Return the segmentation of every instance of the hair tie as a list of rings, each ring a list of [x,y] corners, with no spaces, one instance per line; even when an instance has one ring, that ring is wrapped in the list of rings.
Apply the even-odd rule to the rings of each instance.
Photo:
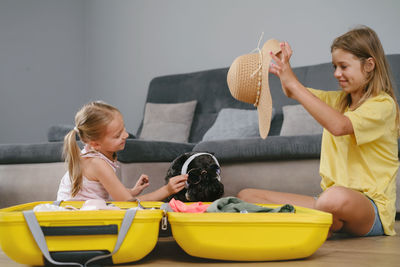
[[[77,127],[75,126],[73,129],[75,132],[79,134],[79,131]]]

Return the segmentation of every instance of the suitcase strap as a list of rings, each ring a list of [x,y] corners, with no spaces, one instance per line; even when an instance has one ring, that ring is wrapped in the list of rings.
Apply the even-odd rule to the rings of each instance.
[[[86,261],[84,265],[76,262],[60,262],[53,260],[48,249],[48,247],[42,230],[33,211],[34,210],[22,211],[28,226],[36,242],[45,258],[51,263],[57,265],[71,265],[85,267],[91,262],[110,257],[116,253],[119,249],[123,242],[136,214],[137,208],[132,208],[127,210],[121,224],[120,230],[118,234],[116,243],[113,250],[110,254],[104,255],[96,256]]]

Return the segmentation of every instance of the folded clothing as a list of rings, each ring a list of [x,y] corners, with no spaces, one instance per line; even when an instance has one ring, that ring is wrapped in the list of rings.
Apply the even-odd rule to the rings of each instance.
[[[36,205],[33,209],[34,212],[51,211],[71,211],[75,209],[71,208],[67,208],[56,205],[51,204],[47,203],[43,204],[40,204]]]
[[[173,199],[171,199],[169,203],[169,207],[175,212],[194,213],[202,213],[206,211],[210,204],[205,204],[201,202],[198,202],[190,204],[186,204],[183,202],[179,200]]]
[[[107,204],[105,200],[103,199],[90,199],[85,201],[80,210],[120,210],[120,208],[112,204]]]
[[[105,200],[101,199],[90,199],[85,201],[80,209],[74,207],[69,205],[62,207],[58,204],[49,204],[51,203],[40,204],[36,205],[33,209],[34,212],[51,211],[66,211],[79,210],[83,211],[94,210],[120,210],[120,208],[112,204],[107,204]]]
[[[294,213],[295,209],[292,205],[286,204],[280,207],[274,209],[253,204],[244,201],[238,198],[234,197],[225,197],[217,200],[210,204],[210,205],[205,212],[222,212],[245,213],[252,213],[261,212],[278,213],[278,212],[285,213]]]

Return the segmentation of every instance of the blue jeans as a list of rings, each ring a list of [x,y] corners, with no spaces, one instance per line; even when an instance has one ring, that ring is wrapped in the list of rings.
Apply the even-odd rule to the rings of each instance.
[[[377,236],[384,235],[384,232],[380,218],[376,205],[372,199],[370,199],[371,203],[372,203],[374,208],[375,218],[373,225],[368,233],[365,235],[363,236]]]

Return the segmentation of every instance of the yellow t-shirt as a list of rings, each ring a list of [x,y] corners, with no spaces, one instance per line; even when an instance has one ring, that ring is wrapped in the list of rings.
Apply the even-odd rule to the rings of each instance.
[[[394,225],[396,210],[395,206],[396,196],[396,178],[399,165],[398,154],[398,136],[396,126],[396,107],[393,98],[384,92],[379,95],[368,99],[354,111],[346,110],[344,114],[350,119],[354,130],[354,134],[341,136],[334,136],[324,128],[322,140],[320,164],[321,186],[323,190],[333,185],[346,187],[363,193],[374,201],[378,209],[383,228],[386,235],[395,235]],[[335,108],[337,102],[342,95],[343,91],[325,91],[308,88],[313,94],[329,105]]]

